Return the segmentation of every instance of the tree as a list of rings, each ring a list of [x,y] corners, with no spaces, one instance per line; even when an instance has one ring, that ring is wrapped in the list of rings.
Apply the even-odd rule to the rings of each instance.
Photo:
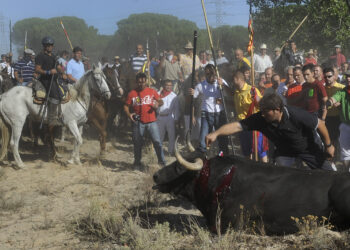
[[[106,46],[110,38],[109,36],[104,36],[98,35],[97,29],[92,26],[88,26],[83,19],[81,19],[74,17],[56,17],[51,19],[32,18],[24,19],[15,23],[13,27],[13,36],[14,42],[21,47],[24,48],[24,41],[25,31],[27,31],[27,47],[34,49],[34,51],[38,52],[42,50],[41,39],[46,36],[51,36],[55,41],[55,50],[71,50],[61,26],[60,21],[62,20],[69,35],[73,46],[78,46],[83,48],[85,54],[93,58],[98,58],[100,53]],[[23,51],[22,48],[19,52]]]
[[[254,11],[253,15],[256,41],[259,42],[265,41],[272,46],[280,46],[283,41],[285,41],[297,26],[300,21],[308,14],[308,19],[293,38],[299,46],[305,49],[316,48],[324,52],[325,58],[329,55],[335,44],[342,44],[345,51],[349,51],[350,32],[348,32],[350,25],[349,6],[348,1],[330,0],[249,0],[247,2],[252,4]]]

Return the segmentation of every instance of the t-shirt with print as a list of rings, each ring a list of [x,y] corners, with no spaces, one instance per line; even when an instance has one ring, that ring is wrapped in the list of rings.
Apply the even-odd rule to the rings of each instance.
[[[319,112],[323,101],[322,98],[327,97],[327,93],[323,84],[319,81],[315,81],[315,82],[311,84],[309,83],[305,83],[303,84],[304,100],[305,101],[304,106],[305,104],[304,109],[311,113]]]
[[[159,95],[154,89],[146,87],[146,88],[141,91],[133,90],[129,93],[126,102],[127,105],[132,105],[133,109],[136,114],[140,115],[140,119],[142,123],[148,123],[156,121],[156,114],[155,109],[152,108],[153,103],[161,98],[160,97]]]

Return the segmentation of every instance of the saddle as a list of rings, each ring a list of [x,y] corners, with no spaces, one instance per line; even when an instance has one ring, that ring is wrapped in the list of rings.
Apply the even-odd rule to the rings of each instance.
[[[42,83],[38,80],[37,79],[33,79],[33,87],[32,85],[33,93],[33,103],[38,105],[42,105],[45,101],[46,97],[46,90]],[[70,101],[70,96],[68,88],[63,85],[63,84],[58,82],[59,90],[60,90],[61,102],[59,103],[64,104]]]

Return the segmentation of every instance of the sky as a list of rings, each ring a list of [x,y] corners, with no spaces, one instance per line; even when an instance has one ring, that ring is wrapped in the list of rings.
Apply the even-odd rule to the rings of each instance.
[[[59,16],[75,16],[84,19],[89,26],[91,25],[98,29],[100,34],[112,35],[117,29],[116,23],[120,20],[127,18],[130,14],[147,12],[174,15],[181,19],[187,19],[195,22],[199,28],[205,28],[205,23],[201,4],[201,0],[61,0],[57,1],[49,0],[1,0],[1,8],[0,13],[6,20],[11,19],[13,24],[17,21],[27,18],[33,17],[48,18]],[[204,0],[208,18],[209,25],[216,26],[216,7],[221,6],[222,19],[223,24],[236,25],[247,25],[249,12],[249,7],[245,0]],[[214,2],[221,3],[217,6]]]
[[[0,53],[7,53],[10,47],[9,38],[9,19],[12,23],[12,27],[18,21],[26,18],[37,17],[46,19],[47,18],[63,16],[73,16],[84,19],[87,25],[97,28],[99,34],[108,35],[114,34],[117,29],[117,21],[125,19],[131,14],[146,13],[144,12],[152,13],[167,14],[195,22],[199,28],[206,28],[201,2],[201,0],[61,0],[57,1],[49,0],[0,0],[1,5],[0,14]],[[209,25],[216,27],[217,25],[216,13],[221,11],[222,24],[247,26],[249,15],[249,7],[245,0],[204,0],[206,10],[208,18]]]

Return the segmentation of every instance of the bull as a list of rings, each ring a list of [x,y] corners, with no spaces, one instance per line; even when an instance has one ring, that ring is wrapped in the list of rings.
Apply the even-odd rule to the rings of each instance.
[[[208,227],[213,231],[217,231],[218,219],[220,219],[220,230],[225,231],[229,226],[240,228],[242,210],[249,215],[250,222],[262,223],[267,234],[279,235],[293,233],[299,231],[292,217],[300,218],[309,215],[328,218],[330,223],[339,230],[348,229],[350,225],[350,174],[316,170],[306,170],[275,166],[270,164],[256,162],[237,156],[217,157],[207,160],[199,157],[186,160],[179,154],[176,143],[175,149],[176,161],[155,173],[153,177],[155,184],[154,188],[163,193],[169,193],[186,198],[198,208],[206,219]]]

